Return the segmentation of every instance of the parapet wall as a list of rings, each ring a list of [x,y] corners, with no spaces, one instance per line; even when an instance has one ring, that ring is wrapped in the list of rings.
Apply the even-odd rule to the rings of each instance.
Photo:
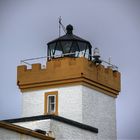
[[[17,83],[21,91],[36,90],[36,89],[63,86],[76,84],[80,84],[85,85],[98,90],[115,97],[117,96],[120,90],[120,73],[109,68],[106,68],[102,65],[97,65],[91,61],[90,61],[85,58],[57,58],[59,59],[54,59],[48,62],[47,63],[47,67],[45,68],[41,68],[41,64],[33,64],[31,69],[27,69],[27,65],[22,65],[17,67]]]

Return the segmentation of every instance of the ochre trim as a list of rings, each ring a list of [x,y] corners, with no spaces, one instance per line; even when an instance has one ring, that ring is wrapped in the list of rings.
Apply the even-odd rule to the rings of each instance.
[[[81,85],[86,86],[95,90],[100,91],[98,92],[103,92],[105,94],[115,97],[117,97],[118,93],[118,91],[114,91],[108,88],[103,87],[105,86],[99,85],[95,85],[89,83],[91,82],[82,82],[82,80],[80,81],[81,80],[77,81],[79,80],[75,81],[71,81],[67,82],[66,81],[64,82],[63,80],[62,84],[60,80],[59,84],[46,85],[45,87],[45,85],[41,86],[37,86],[31,87],[27,89],[24,89],[20,90],[24,93],[26,93],[28,91],[33,91],[45,89],[55,88],[69,86]]]
[[[112,71],[112,69],[108,68],[106,68],[102,65],[95,66],[97,65],[91,61],[90,61],[85,58],[59,58],[49,61],[47,64],[47,68],[43,69],[41,69],[41,65],[39,64],[33,64],[31,69],[27,69],[26,65],[18,66],[17,73],[17,83],[19,87],[22,92],[33,90],[44,89],[46,89],[54,87],[60,87],[72,85],[78,85],[79,83],[98,90],[103,91],[103,93],[116,97],[120,91],[120,73],[117,71]]]
[[[31,136],[37,138],[44,140],[55,140],[55,138],[50,137],[36,132],[30,129],[25,128],[23,127],[8,123],[1,121],[0,122],[0,127],[6,129],[17,132],[23,134]]]
[[[48,103],[47,101],[49,100],[47,100],[49,95],[55,95],[56,97],[56,108],[55,113],[51,114],[53,113],[50,114],[53,115],[58,115],[58,91],[54,91],[50,92],[46,92],[44,95],[44,115],[50,115],[47,111],[47,107]]]

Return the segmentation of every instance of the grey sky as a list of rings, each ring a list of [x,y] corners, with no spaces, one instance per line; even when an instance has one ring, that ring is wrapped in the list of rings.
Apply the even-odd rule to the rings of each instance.
[[[26,0],[22,1],[10,0],[1,0],[0,3],[0,71],[0,119],[4,119],[20,117],[21,109],[21,95],[16,84],[16,67],[20,64],[20,60],[33,57],[44,56],[46,55],[46,43],[55,38],[58,37],[58,17],[62,16],[64,25],[71,24],[74,26],[74,33],[91,42],[93,48],[97,47],[99,48],[103,59],[107,60],[109,56],[112,56],[112,63],[118,65],[122,76],[122,90],[117,99],[117,124],[118,138],[123,139],[140,139],[140,100],[139,102],[140,96],[139,90],[140,78],[139,74],[140,70],[140,54],[139,56],[140,48],[140,0],[61,0],[57,1],[51,0]]]

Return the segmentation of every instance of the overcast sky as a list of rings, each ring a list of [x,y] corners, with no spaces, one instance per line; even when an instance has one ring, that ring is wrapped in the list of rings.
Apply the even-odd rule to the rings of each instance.
[[[46,43],[58,37],[58,17],[62,16],[64,26],[71,23],[74,27],[74,34],[75,34],[91,42],[93,48],[98,47],[100,50],[102,58],[106,60],[111,56],[112,58],[112,63],[118,66],[122,76],[122,90],[116,101],[117,113],[117,125],[118,139],[122,140],[135,139],[140,139],[140,63],[140,13],[140,0],[57,0],[59,1],[49,0],[1,0],[0,3],[0,80],[0,119],[7,119],[20,117],[21,111],[21,95],[16,83],[16,67],[20,64],[20,60],[30,58],[42,56],[46,56]]]

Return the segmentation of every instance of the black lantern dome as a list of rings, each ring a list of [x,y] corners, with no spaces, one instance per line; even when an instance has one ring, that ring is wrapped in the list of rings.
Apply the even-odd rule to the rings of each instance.
[[[78,57],[83,56],[89,59],[91,59],[91,49],[92,47],[89,41],[87,41],[73,34],[73,27],[72,25],[68,25],[66,28],[66,32],[67,31],[65,35],[58,38],[52,41],[47,44],[48,46],[48,54],[50,60],[50,58],[67,57]]]

